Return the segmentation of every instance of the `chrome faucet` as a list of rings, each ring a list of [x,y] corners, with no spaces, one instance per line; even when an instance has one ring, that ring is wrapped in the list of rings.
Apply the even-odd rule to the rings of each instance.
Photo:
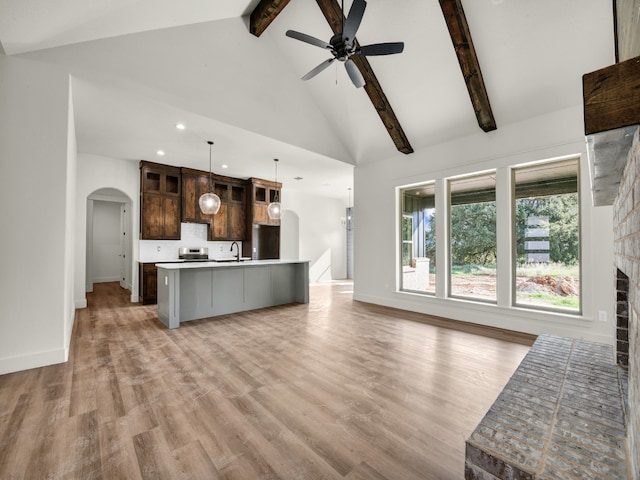
[[[239,246],[237,242],[235,241],[233,241],[230,248],[230,251],[233,251],[234,244],[236,247],[237,252],[236,255],[236,261],[239,262],[240,262],[240,257]]]

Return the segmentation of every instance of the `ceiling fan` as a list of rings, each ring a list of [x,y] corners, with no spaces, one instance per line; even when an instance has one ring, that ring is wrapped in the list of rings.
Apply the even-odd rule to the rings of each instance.
[[[325,69],[336,60],[343,62],[350,78],[355,87],[359,88],[365,86],[365,81],[356,65],[350,57],[354,55],[367,56],[377,56],[401,53],[404,48],[404,42],[395,42],[381,43],[362,46],[357,45],[355,41],[356,33],[359,27],[367,5],[366,0],[354,0],[345,23],[344,16],[342,14],[342,31],[332,36],[328,43],[309,35],[292,30],[287,31],[286,36],[329,50],[334,57],[323,62],[302,77],[302,80],[309,80]],[[342,0],[342,10],[344,13],[344,0]]]

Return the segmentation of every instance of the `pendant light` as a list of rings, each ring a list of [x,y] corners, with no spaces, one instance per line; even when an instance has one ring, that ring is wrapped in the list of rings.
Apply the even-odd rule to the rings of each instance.
[[[211,160],[211,153],[213,142],[211,141],[206,141],[209,145],[209,177],[208,192],[200,196],[199,201],[199,205],[202,213],[208,215],[217,214],[220,208],[221,202],[220,198],[216,194],[212,192],[212,183]]]
[[[275,166],[275,174],[276,192],[274,197],[274,201],[269,204],[267,210],[268,215],[270,219],[281,219],[282,210],[281,205],[279,201],[279,192],[277,188],[277,163],[279,160],[274,158]]]

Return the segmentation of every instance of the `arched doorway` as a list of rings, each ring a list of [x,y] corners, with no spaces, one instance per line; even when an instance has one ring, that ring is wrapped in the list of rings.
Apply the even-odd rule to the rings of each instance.
[[[121,287],[132,291],[132,243],[131,220],[132,200],[122,191],[111,188],[102,188],[91,193],[87,198],[86,258],[86,292],[92,292],[94,283],[118,281]]]

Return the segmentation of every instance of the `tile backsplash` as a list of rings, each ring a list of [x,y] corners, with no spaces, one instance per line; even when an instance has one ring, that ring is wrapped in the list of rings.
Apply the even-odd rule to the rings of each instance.
[[[209,258],[222,258],[234,256],[230,250],[232,241],[217,241],[213,242],[207,241],[207,225],[203,224],[187,223],[181,223],[181,240],[140,240],[138,260],[141,262],[151,262],[170,261],[178,259],[178,251],[180,247],[207,247],[209,250]],[[242,251],[242,242],[238,242],[240,251]]]

